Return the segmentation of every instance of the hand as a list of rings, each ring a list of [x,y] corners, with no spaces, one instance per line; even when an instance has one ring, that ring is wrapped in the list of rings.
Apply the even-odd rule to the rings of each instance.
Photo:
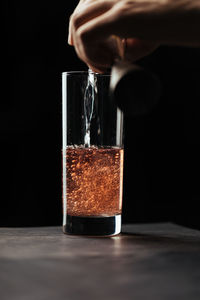
[[[158,43],[148,41],[144,41],[137,38],[128,38],[124,39],[122,34],[121,37],[114,35],[115,25],[113,21],[113,26],[109,24],[112,20],[110,16],[113,18],[121,12],[116,9],[122,1],[112,0],[81,0],[75,10],[70,19],[68,40],[69,44],[74,46],[78,56],[94,71],[100,73],[106,72],[113,64],[115,60],[120,59],[127,60],[133,62],[152,52],[158,45]],[[94,32],[99,29],[99,32]]]
[[[91,68],[95,71],[100,73],[104,72],[111,67],[115,60],[119,58],[131,61],[135,61],[153,51],[159,44],[200,47],[200,0],[103,0],[81,0],[71,17],[69,27],[69,44],[73,45],[79,57]]]

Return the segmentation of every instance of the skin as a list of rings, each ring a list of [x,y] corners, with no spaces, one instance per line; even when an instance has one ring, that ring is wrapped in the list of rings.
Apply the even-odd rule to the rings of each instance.
[[[93,71],[101,73],[106,72],[113,64],[116,60],[121,59],[133,62],[147,55],[153,51],[160,45],[175,45],[196,47],[200,47],[200,0],[104,0],[81,0],[70,18],[69,29],[68,43],[74,47],[77,54]]]

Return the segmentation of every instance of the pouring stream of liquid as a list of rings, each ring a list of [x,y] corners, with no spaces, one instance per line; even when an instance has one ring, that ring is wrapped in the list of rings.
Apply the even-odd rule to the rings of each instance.
[[[93,113],[95,96],[95,87],[96,83],[94,71],[93,73],[89,68],[88,73],[88,75],[87,84],[84,95],[84,107],[85,123],[84,147],[90,147],[90,133],[91,121]]]

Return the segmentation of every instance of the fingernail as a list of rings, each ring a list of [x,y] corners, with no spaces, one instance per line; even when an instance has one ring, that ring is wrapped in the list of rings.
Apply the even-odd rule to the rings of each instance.
[[[72,44],[71,41],[71,35],[69,33],[68,38],[68,44],[71,45]]]
[[[72,35],[69,29],[68,36],[68,43],[69,45],[73,45]]]

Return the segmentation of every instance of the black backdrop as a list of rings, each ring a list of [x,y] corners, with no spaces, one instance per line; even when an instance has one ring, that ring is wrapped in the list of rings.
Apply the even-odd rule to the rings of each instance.
[[[77,1],[24,1],[7,0],[2,2],[2,7],[1,66],[0,138],[1,193],[0,204],[0,226],[58,225],[62,223],[61,166],[61,72],[69,70],[82,70],[87,68],[76,56],[72,48],[67,45],[67,36],[68,18],[76,5]],[[159,104],[151,114],[141,117],[125,119],[125,159],[124,182],[123,222],[141,222],[175,220],[182,222],[193,219],[199,224],[197,206],[200,196],[199,186],[200,154],[200,139],[199,135],[200,123],[199,113],[200,105],[200,51],[196,49],[161,47],[153,54],[139,62],[153,71],[160,77],[163,87],[163,92]]]

